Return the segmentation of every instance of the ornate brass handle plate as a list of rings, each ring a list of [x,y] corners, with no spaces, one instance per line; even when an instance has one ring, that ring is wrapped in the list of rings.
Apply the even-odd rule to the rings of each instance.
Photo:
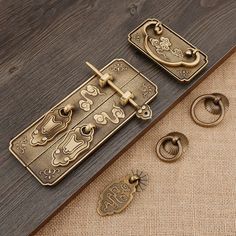
[[[88,65],[96,74],[74,91],[68,96],[35,122],[14,138],[10,143],[10,150],[19,161],[44,185],[53,185],[61,179],[71,170],[85,159],[94,151],[121,127],[134,116],[144,121],[152,117],[152,111],[148,104],[158,93],[156,85],[149,80],[127,62],[122,59],[115,59],[107,65],[101,70],[97,69],[89,63]]]
[[[129,34],[128,39],[132,44],[161,66],[170,73],[181,82],[185,82],[189,81],[207,65],[208,61],[207,56],[202,52],[169,28],[156,19],[148,19],[144,22],[133,31]]]

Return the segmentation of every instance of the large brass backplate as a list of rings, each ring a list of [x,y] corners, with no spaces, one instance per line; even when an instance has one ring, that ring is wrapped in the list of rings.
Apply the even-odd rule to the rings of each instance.
[[[140,25],[134,30],[129,34],[128,39],[132,44],[144,53],[171,74],[177,79],[182,82],[187,82],[189,81],[206,66],[208,62],[207,55],[202,52],[179,35],[156,19],[148,19]]]
[[[71,170],[86,158],[93,158],[88,156],[132,117],[136,114],[137,119],[141,117],[140,122],[151,117],[152,112],[147,103],[153,99],[157,94],[157,86],[145,77],[138,71],[123,59],[115,59],[100,71],[97,71],[98,75],[94,76],[89,79],[82,85],[35,122],[22,132],[10,142],[10,150],[14,155],[39,181],[42,185],[52,185],[56,183],[66,175]]]

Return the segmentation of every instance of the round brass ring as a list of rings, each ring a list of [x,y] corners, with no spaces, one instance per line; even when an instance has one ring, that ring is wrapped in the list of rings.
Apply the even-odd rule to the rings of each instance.
[[[207,123],[208,122],[204,122],[199,119],[196,114],[196,107],[200,101],[207,100],[205,99],[210,99],[214,100],[216,99],[216,95],[214,94],[204,94],[206,95],[202,95],[195,99],[191,106],[191,116],[195,123],[203,127],[212,127],[218,125],[223,119],[225,115],[225,108],[224,104],[221,99],[218,102],[218,103],[220,107],[221,112],[219,116],[215,121]]]
[[[169,158],[165,156],[163,156],[162,152],[161,154],[161,149],[166,141],[173,141],[175,137],[176,136],[169,135],[165,136],[159,140],[156,147],[156,151],[157,155],[162,161],[169,162],[175,161],[181,157],[183,153],[183,147],[181,143],[181,141],[179,138],[176,142],[176,143],[178,146],[178,153],[171,158]]]

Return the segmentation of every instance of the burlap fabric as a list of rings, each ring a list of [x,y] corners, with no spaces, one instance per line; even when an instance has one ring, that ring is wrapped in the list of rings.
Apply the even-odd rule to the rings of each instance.
[[[51,235],[111,236],[137,236],[141,235],[174,236],[236,236],[236,230],[236,108],[236,53],[228,59],[200,85],[139,140],[112,165],[44,226],[36,235],[46,236]],[[149,184],[145,191],[136,194],[134,200],[123,213],[109,217],[100,217],[96,211],[99,194],[110,181],[121,177],[133,170],[139,169],[146,171],[149,175]],[[195,124],[190,117],[189,110],[192,102],[199,94],[220,92],[226,95],[230,101],[230,108],[225,118],[221,124],[213,128],[203,128]],[[174,163],[165,163],[156,158],[155,145],[160,138],[173,130],[182,132],[188,137],[190,142],[188,150],[182,159]]]

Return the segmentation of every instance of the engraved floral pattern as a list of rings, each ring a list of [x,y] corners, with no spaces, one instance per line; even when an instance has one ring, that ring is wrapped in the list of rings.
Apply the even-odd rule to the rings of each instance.
[[[53,179],[56,175],[57,174],[61,171],[58,169],[51,168],[48,168],[44,169],[45,170],[39,172],[39,175],[43,176],[45,180],[46,179],[50,180]]]
[[[136,33],[134,36],[134,41],[135,39],[137,43],[140,43],[141,42],[141,38],[139,34],[140,33]]]
[[[109,69],[112,71],[118,72],[122,72],[128,70],[128,67],[123,64],[125,63],[119,62],[117,63],[116,63]]]
[[[180,58],[183,58],[183,53],[180,49],[176,48],[172,50],[171,49],[172,54]]]
[[[142,87],[143,94],[142,92],[142,94],[144,98],[148,97],[149,94],[150,96],[153,92],[153,88],[151,86],[144,83]]]
[[[178,71],[179,75],[182,79],[188,79],[190,75],[190,71],[186,70],[187,69],[183,69]]]
[[[160,39],[160,46],[162,49],[163,50],[168,50],[166,51],[170,50],[170,47],[168,46],[171,46],[170,40],[168,38],[162,37]]]
[[[26,136],[23,136],[22,140],[20,140],[20,141],[16,143],[16,149],[22,154],[24,154],[26,149],[27,143],[28,141]]]
[[[161,39],[151,38],[149,40],[151,44],[155,49],[157,53],[161,55],[166,59],[168,59],[167,54],[166,56],[165,51],[168,51],[173,55],[177,57],[182,59],[183,57],[183,53],[181,49],[177,48],[171,48],[172,44],[169,39],[162,36],[162,37],[159,38]]]

